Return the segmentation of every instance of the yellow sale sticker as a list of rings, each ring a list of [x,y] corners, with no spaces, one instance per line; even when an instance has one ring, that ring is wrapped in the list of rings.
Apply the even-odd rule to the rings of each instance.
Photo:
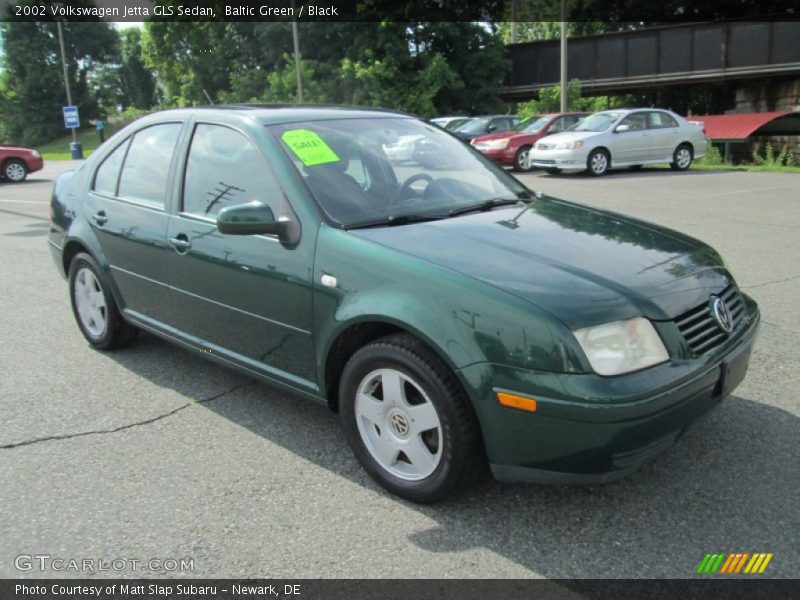
[[[341,159],[336,154],[317,133],[306,129],[286,130],[281,137],[286,144],[305,166],[311,166],[330,163],[339,161]]]

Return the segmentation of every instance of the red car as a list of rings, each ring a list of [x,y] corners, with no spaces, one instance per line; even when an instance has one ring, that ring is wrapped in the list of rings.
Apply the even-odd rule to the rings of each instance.
[[[0,178],[6,181],[16,183],[24,181],[29,173],[40,170],[44,167],[44,162],[40,154],[35,150],[17,146],[12,146],[0,145]]]
[[[519,171],[525,171],[530,170],[527,163],[528,152],[536,142],[543,137],[566,130],[589,113],[552,113],[530,120],[518,130],[491,134],[476,138],[470,142],[472,146],[487,157],[504,166],[510,166]]]

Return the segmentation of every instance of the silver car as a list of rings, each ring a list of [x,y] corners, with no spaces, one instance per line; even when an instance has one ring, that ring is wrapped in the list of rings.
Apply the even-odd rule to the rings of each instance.
[[[634,169],[646,164],[669,163],[672,170],[685,170],[689,168],[693,160],[706,154],[707,142],[701,125],[689,122],[671,111],[656,109],[623,109],[597,112],[584,119],[567,131],[542,138],[529,153],[529,166],[542,168],[551,173],[588,170],[590,174],[598,176],[606,173],[610,168],[627,167]]]

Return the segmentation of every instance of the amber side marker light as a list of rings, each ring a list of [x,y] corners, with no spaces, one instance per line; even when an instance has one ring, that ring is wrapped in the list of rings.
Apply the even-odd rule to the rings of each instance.
[[[520,396],[504,392],[497,392],[496,395],[498,400],[501,405],[530,412],[535,412],[537,409],[537,401],[532,398]]]

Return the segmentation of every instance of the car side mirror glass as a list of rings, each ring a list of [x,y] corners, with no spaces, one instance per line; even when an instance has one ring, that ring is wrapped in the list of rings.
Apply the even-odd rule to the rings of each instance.
[[[254,201],[249,203],[235,205],[224,208],[217,214],[217,228],[222,234],[237,235],[275,234],[281,235],[281,222],[276,219],[272,210],[269,206],[261,202]]]
[[[497,130],[498,126],[493,124],[494,125],[489,125],[487,128],[487,132],[491,133]]]
[[[615,130],[616,133],[622,133],[626,132],[630,130],[630,126],[626,124],[622,124],[622,125],[617,126]]]

